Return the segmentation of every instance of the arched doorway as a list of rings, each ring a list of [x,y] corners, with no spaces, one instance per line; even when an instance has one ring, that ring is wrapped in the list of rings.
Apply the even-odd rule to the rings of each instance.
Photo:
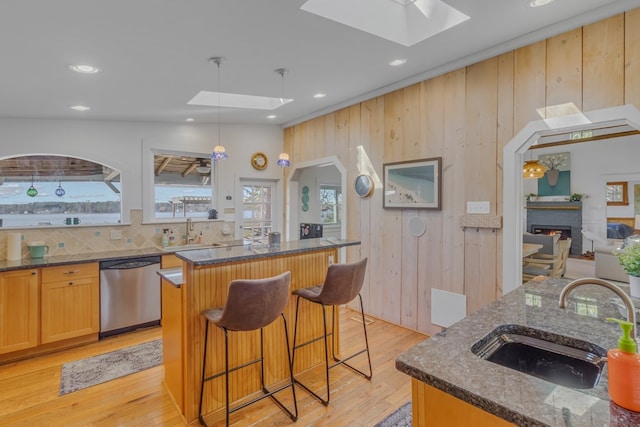
[[[632,104],[584,113],[530,122],[504,147],[503,190],[503,286],[504,294],[518,287],[522,281],[522,252],[521,237],[524,231],[523,224],[523,211],[521,202],[524,198],[522,182],[522,165],[525,159],[524,153],[542,137],[553,134],[574,132],[582,130],[600,129],[626,125],[636,130],[640,130],[640,113]]]

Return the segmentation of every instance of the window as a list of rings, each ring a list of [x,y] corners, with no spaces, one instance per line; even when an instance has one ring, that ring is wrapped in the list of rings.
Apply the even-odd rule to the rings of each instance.
[[[212,167],[210,159],[163,153],[154,154],[154,218],[161,219],[180,217],[207,218],[212,207],[212,196],[211,173]]]
[[[273,208],[275,189],[275,184],[270,182],[266,183],[257,183],[243,183],[242,188],[242,201],[243,205],[242,209],[243,217],[242,227],[243,233],[243,240],[250,242],[256,240],[263,240],[273,228]]]
[[[320,185],[320,190],[321,224],[337,224],[341,222],[340,214],[342,203],[342,194],[341,187],[337,186]]]
[[[37,226],[94,225],[121,223],[121,191],[120,172],[106,165],[80,158],[57,155],[28,155],[0,160],[0,226],[23,228]]]
[[[629,206],[628,195],[628,187],[627,182],[607,182],[606,194],[607,206]]]

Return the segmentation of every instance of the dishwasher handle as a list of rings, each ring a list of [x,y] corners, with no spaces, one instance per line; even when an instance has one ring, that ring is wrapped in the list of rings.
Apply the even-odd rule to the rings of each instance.
[[[140,268],[145,267],[156,264],[160,264],[160,257],[154,257],[149,257],[133,259],[124,259],[108,261],[104,261],[100,263],[100,270],[120,270]]]

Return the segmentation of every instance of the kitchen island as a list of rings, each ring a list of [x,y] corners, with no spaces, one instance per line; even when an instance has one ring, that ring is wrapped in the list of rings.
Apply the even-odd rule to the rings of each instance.
[[[175,253],[182,262],[182,280],[175,280],[175,274],[162,279],[162,303],[165,386],[187,423],[197,422],[200,390],[205,321],[201,314],[204,309],[224,306],[229,282],[235,279],[254,279],[270,277],[286,271],[291,271],[291,290],[322,284],[329,264],[337,261],[339,248],[359,245],[361,242],[336,239],[310,239],[283,243],[276,245],[252,245],[199,249]],[[281,322],[275,322],[265,329],[265,383],[269,385],[285,380],[288,375],[288,363]],[[239,402],[256,395],[260,390],[259,365],[255,365],[230,374],[230,401]],[[259,332],[231,333],[230,366],[237,366],[255,358],[259,350]],[[205,392],[208,397],[203,405],[203,413],[224,416],[224,376],[207,383]],[[224,362],[223,345],[223,333],[217,328],[211,328],[208,352],[211,358],[207,365],[208,375],[222,371]],[[322,326],[321,307],[305,305],[300,310],[300,316],[308,320],[302,321],[301,339],[320,334]],[[318,341],[318,346],[312,345],[300,350],[296,355],[295,372],[303,371],[324,361],[322,343]],[[285,310],[291,340],[293,335],[295,305],[290,302]]]
[[[567,310],[559,308],[559,294],[569,279],[548,279],[541,282],[529,282],[399,356],[396,362],[396,368],[412,377],[413,425],[438,426],[442,425],[453,426],[636,426],[640,425],[640,414],[625,410],[609,400],[607,388],[607,370],[606,365],[596,387],[583,389],[562,386],[485,360],[471,352],[472,347],[498,327],[505,325],[517,325],[568,338],[569,343],[575,340],[585,341],[605,349],[616,348],[620,330],[618,325],[604,321],[606,317],[622,317],[616,295],[603,287],[592,285],[578,287],[569,294]]]

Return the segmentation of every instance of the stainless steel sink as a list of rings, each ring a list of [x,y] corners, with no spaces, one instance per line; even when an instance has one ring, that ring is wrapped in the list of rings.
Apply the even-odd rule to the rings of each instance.
[[[594,344],[557,335],[517,325],[504,325],[497,328],[472,346],[471,351],[478,356],[489,361],[563,386],[580,389],[589,389],[597,385],[606,361],[606,350]]]

